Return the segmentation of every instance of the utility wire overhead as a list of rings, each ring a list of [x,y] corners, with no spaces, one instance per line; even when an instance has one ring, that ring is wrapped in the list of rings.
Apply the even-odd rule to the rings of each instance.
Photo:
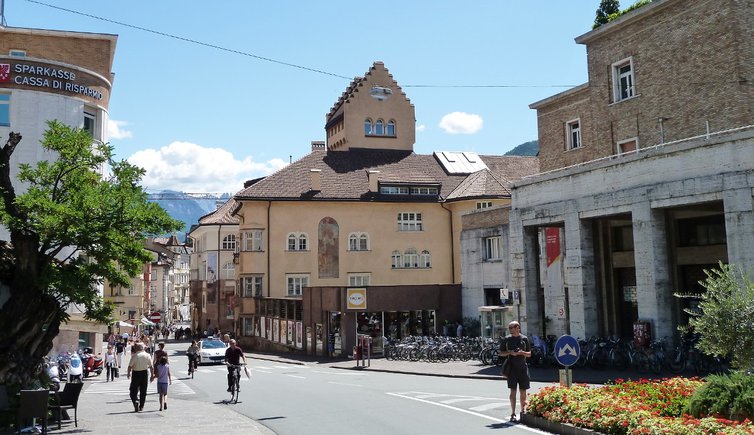
[[[194,39],[180,36],[143,27],[83,12],[70,9],[36,0],[26,0],[27,2],[36,4],[78,15],[83,16],[153,34],[186,42],[218,50],[253,58],[259,60],[299,69],[320,74],[352,81],[353,78],[323,70],[278,60],[235,49],[228,48],[215,44],[204,42]],[[556,84],[546,85],[508,85],[502,84],[476,85],[472,84],[468,85],[448,85],[426,84],[406,84],[401,87],[426,88],[570,88],[576,85],[560,85]]]

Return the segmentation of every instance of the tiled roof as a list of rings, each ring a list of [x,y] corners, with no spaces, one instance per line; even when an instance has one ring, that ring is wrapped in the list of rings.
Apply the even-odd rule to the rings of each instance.
[[[382,195],[369,191],[368,171],[379,171],[378,178],[381,183],[424,184],[440,184],[440,198],[455,199],[482,196],[510,196],[508,182],[539,171],[537,158],[494,156],[481,156],[490,169],[472,174],[447,174],[433,155],[422,155],[407,151],[351,148],[348,152],[327,152],[323,150],[314,150],[308,155],[236,194],[235,198],[240,201],[253,199],[274,200],[404,200],[420,201],[428,199],[414,196],[409,198],[390,195]],[[320,191],[312,191],[311,168],[320,170]]]
[[[230,198],[229,200],[216,210],[199,218],[199,224],[202,225],[221,225],[219,224],[237,225],[241,222],[237,215],[232,214],[233,210],[235,209],[237,204],[234,198]]]

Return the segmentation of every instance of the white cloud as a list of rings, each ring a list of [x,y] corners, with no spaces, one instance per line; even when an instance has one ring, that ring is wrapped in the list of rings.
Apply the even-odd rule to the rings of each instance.
[[[126,139],[132,137],[132,131],[122,128],[129,124],[124,121],[119,121],[111,119],[108,119],[107,131],[108,133],[108,140],[113,139]]]
[[[483,125],[483,120],[481,116],[475,114],[471,114],[463,112],[454,112],[444,115],[439,124],[439,127],[449,134],[473,134],[479,131]]]
[[[262,162],[255,162],[250,155],[239,161],[227,150],[220,148],[206,148],[193,143],[176,141],[157,150],[149,149],[138,151],[127,159],[130,163],[145,169],[146,173],[142,181],[142,186],[149,191],[173,190],[185,192],[208,193],[235,192],[243,188],[243,183],[247,180],[267,175],[287,165],[285,161],[277,158]]]
[[[426,130],[426,125],[422,124],[416,126],[416,132],[422,132]]]

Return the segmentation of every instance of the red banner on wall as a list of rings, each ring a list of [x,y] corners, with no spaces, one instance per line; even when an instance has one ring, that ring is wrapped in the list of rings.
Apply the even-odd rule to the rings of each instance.
[[[547,266],[549,266],[559,258],[561,252],[560,239],[560,229],[557,227],[546,227],[545,230],[546,254],[547,256]]]

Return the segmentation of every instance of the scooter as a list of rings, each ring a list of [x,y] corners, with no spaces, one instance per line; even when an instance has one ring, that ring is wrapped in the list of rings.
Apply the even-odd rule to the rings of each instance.
[[[49,389],[52,391],[59,391],[61,381],[59,376],[58,367],[57,363],[50,358],[46,358],[46,373],[50,380]]]
[[[83,349],[83,354],[81,358],[82,363],[83,367],[83,374],[84,378],[88,377],[91,374],[97,375],[101,374],[104,368],[104,360],[100,357],[93,354],[93,349],[89,347]]]
[[[66,380],[68,375],[68,369],[70,361],[70,354],[61,352],[57,358],[57,367],[60,379],[62,380]]]
[[[70,357],[70,367],[68,371],[69,382],[82,382],[83,366],[82,361],[77,352],[73,352]]]

